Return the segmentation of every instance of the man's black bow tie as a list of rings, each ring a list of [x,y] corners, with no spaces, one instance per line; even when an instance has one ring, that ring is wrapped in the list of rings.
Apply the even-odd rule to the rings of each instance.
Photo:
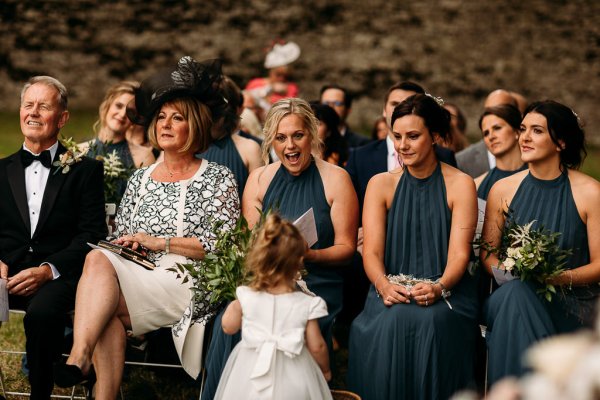
[[[27,167],[35,160],[37,160],[41,162],[43,166],[47,168],[51,168],[52,163],[50,151],[48,150],[43,151],[40,155],[37,156],[23,149],[22,148],[20,152],[22,163],[25,169]]]

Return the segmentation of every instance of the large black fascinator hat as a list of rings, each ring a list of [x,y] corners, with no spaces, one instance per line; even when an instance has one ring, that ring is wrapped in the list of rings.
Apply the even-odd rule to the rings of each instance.
[[[212,113],[213,122],[218,120],[226,107],[227,103],[219,91],[219,86],[223,76],[221,70],[221,60],[216,59],[199,62],[189,56],[185,56],[180,59],[175,68],[165,69],[145,79],[135,91],[135,100],[127,106],[127,116],[133,123],[147,127],[161,106],[167,102],[181,98],[195,98],[208,106]]]

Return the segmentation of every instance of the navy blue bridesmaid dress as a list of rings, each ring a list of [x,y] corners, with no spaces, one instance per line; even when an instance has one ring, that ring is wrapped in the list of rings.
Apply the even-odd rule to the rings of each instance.
[[[521,376],[526,370],[521,359],[528,347],[541,339],[559,333],[571,332],[583,326],[591,326],[594,313],[594,308],[600,289],[597,285],[574,287],[573,290],[555,295],[550,303],[536,295],[536,285],[516,280],[505,283],[493,292],[484,307],[484,317],[487,324],[488,366],[488,380],[491,384],[506,376]],[[589,263],[590,259],[586,226],[580,218],[573,197],[567,169],[560,176],[552,180],[539,180],[529,173],[522,181],[509,207],[512,211],[512,217],[517,224],[523,225],[535,220],[534,229],[542,227],[553,232],[560,232],[559,245],[565,249],[572,249],[573,253],[569,259],[566,268],[575,268]]]
[[[363,312],[353,321],[350,333],[348,380],[348,388],[360,395],[363,400],[402,399],[447,399],[457,390],[467,387],[473,380],[473,364],[477,308],[475,279],[466,272],[460,282],[451,290],[452,294],[449,298],[452,308],[442,299],[427,307],[419,306],[414,302],[386,307],[372,285],[369,291]],[[387,274],[410,274],[418,278],[438,279],[442,275],[446,266],[452,214],[447,204],[446,190],[440,163],[430,176],[421,180],[412,176],[405,170],[397,185],[392,205],[388,212],[384,262]]]

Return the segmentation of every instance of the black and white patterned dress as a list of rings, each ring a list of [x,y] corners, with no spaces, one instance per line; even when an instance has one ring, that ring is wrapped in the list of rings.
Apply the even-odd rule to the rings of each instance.
[[[223,221],[222,229],[233,229],[240,213],[239,200],[234,176],[230,170],[220,165],[203,160],[193,178],[176,182],[161,182],[151,179],[150,174],[157,164],[136,170],[129,181],[116,218],[116,237],[141,232],[158,237],[197,237],[207,253],[213,252],[216,236],[213,227],[216,221]],[[177,262],[182,263],[192,261],[182,256],[162,251],[150,252],[148,256],[158,266],[152,272],[107,251],[103,251],[112,263],[118,275],[120,286],[128,308],[134,336],[165,327],[172,327],[174,342],[185,370],[194,378],[199,374],[205,323],[192,320],[193,303],[190,282],[183,284],[175,273],[166,270]]]

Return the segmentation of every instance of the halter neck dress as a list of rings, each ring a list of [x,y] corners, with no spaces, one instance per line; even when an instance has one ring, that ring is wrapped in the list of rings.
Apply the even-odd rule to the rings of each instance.
[[[452,295],[449,299],[452,309],[441,299],[427,307],[419,306],[414,302],[386,307],[377,295],[374,286],[370,287],[364,310],[352,323],[350,334],[348,380],[348,388],[365,400],[396,399],[417,399],[448,398],[456,391],[467,386],[473,379],[474,338],[476,330],[475,318],[477,309],[474,279],[467,271],[461,281],[451,289]],[[396,187],[393,202],[388,211],[384,262],[387,274],[410,274],[418,278],[437,279],[442,275],[446,266],[452,218],[452,213],[448,206],[444,179],[439,162],[434,172],[428,178],[420,179],[412,176],[406,168]]]
[[[559,333],[571,332],[585,325],[591,325],[594,314],[593,310],[599,291],[598,285],[572,288],[563,295],[559,292],[549,303],[538,296],[535,285],[515,279],[500,286],[490,297],[484,307],[484,315],[487,326],[486,336],[489,358],[488,378],[491,384],[507,375],[520,376],[526,371],[522,363],[522,357],[529,346],[541,339]],[[556,179],[544,180],[536,178],[530,173],[523,179],[509,207],[512,211],[512,217],[517,224],[523,225],[535,220],[533,230],[542,227],[553,232],[560,232],[559,245],[565,249],[572,249],[573,253],[568,260],[565,268],[572,269],[589,263],[590,258],[586,225],[581,220],[574,201],[567,168]]]

